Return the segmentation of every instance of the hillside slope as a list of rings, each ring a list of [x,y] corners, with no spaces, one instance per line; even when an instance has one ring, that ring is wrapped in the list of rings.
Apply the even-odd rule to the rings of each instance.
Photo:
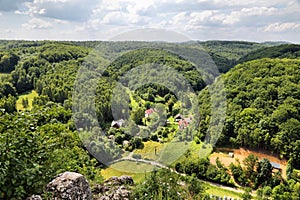
[[[283,45],[261,48],[257,50],[251,52],[238,60],[238,63],[241,63],[253,60],[264,58],[299,58],[300,56],[300,45],[294,44],[283,44]]]
[[[238,65],[222,77],[224,81],[227,99],[227,114],[225,124],[221,138],[219,138],[219,144],[224,144],[228,145],[228,141],[234,146],[242,146],[246,147],[267,149],[278,153],[283,157],[291,158],[294,164],[300,166],[300,135],[298,134],[300,131],[300,59],[261,59],[248,62]],[[199,129],[206,133],[205,125],[209,122],[207,116],[210,115],[209,100],[209,95],[205,89],[200,96],[201,105],[200,112],[202,115],[202,121]]]

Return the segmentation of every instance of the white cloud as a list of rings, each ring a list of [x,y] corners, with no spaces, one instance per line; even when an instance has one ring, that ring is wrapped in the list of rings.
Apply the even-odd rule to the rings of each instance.
[[[259,0],[244,1],[230,0],[213,0],[213,1],[216,5],[230,7],[249,7],[249,6],[254,7],[258,5],[264,7],[269,7],[278,4],[282,4],[282,0],[271,0],[273,1]],[[286,3],[290,2],[295,0],[288,0],[284,3]]]
[[[106,14],[101,22],[104,24],[117,25],[122,25],[133,24],[137,23],[140,19],[138,15],[134,14],[127,13],[123,12],[111,12],[107,14]]]
[[[185,23],[185,21],[187,21],[189,16],[188,16],[186,12],[181,12],[179,13],[172,18],[173,19],[168,22],[171,24],[175,24],[173,25]]]
[[[216,13],[216,11],[210,10],[205,10],[207,11],[197,12],[192,12],[190,15],[191,19],[189,23],[192,24],[198,24],[202,22],[209,21],[212,16]]]
[[[273,14],[278,11],[278,9],[273,7],[253,7],[249,8],[245,8],[241,9],[242,16],[243,15],[247,16],[262,15],[269,15]]]
[[[30,19],[28,23],[22,24],[22,27],[29,30],[34,29],[47,29],[52,27],[52,24],[50,22],[42,20],[43,19],[33,18],[31,19]]]
[[[71,23],[69,21],[57,19],[52,20],[57,24],[64,24],[65,25]]]
[[[159,28],[179,31],[196,39],[200,38],[219,39],[233,38],[259,40],[266,37],[274,38],[279,37],[279,33],[283,37],[290,37],[300,42],[299,36],[295,36],[299,29],[300,9],[299,0],[275,0],[271,1],[261,0],[244,1],[230,0],[121,0],[21,0],[0,0],[1,26],[2,30],[11,29],[14,33],[18,33],[18,39],[22,34],[26,37],[36,35],[40,38],[44,36],[36,33],[46,32],[38,29],[48,29],[46,37],[50,35],[54,37],[63,32],[64,36],[56,36],[67,38],[68,35],[73,38],[78,34],[80,39],[84,38],[88,39],[92,38],[108,38],[115,33],[136,29],[145,28]],[[18,28],[23,25],[23,33]],[[24,15],[21,18],[18,14]],[[11,37],[12,34],[6,34]]]
[[[219,21],[223,21],[221,22],[226,25],[231,25],[244,20],[243,19],[243,18],[247,18],[255,16],[268,16],[273,14],[277,12],[278,10],[277,8],[269,7],[253,7],[249,8],[243,8],[237,11],[232,11],[229,15],[223,14],[217,15],[212,18]],[[254,22],[255,24],[255,21]]]
[[[290,30],[299,30],[300,32],[300,23],[287,22],[285,23],[274,23],[267,26],[264,30],[266,32],[282,32]]]
[[[28,15],[32,17],[39,17],[41,16],[56,19],[74,21],[81,21],[88,20],[90,16],[92,13],[93,8],[99,3],[99,1],[89,0],[82,1],[80,0],[35,0],[31,2],[24,2],[25,8],[22,10],[15,11],[19,14],[23,14]]]

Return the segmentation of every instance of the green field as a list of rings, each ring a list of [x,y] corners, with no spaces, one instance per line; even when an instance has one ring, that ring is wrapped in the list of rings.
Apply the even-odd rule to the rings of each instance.
[[[28,100],[28,108],[26,109],[31,110],[32,108],[32,104],[34,97],[37,97],[38,95],[38,94],[35,90],[31,90],[33,91],[26,92],[20,95],[19,95],[18,99],[16,103],[16,106],[17,110],[25,110],[24,106],[23,108],[22,100],[27,98]]]
[[[161,157],[157,160],[160,162],[164,164],[169,165],[171,164],[180,158],[186,151],[189,147],[189,143],[183,142],[169,142],[171,143],[166,143],[163,149],[162,148]]]
[[[227,196],[228,197],[238,198],[242,198],[242,193],[240,193],[228,190],[215,186],[211,185],[207,183],[203,183],[203,185],[207,188],[206,193],[215,195],[221,197]]]
[[[150,173],[150,171],[154,169],[154,166],[153,166],[149,164],[132,162],[133,161],[122,161],[117,163],[116,163],[107,168],[106,168],[101,171],[101,175],[105,178],[103,179],[108,179],[113,176],[120,176],[125,175],[132,176],[133,179],[135,183],[137,183],[142,182],[145,178],[146,174]]]
[[[151,141],[146,141],[148,142],[144,142],[144,148],[142,149],[136,149],[134,152],[134,154],[139,154],[141,155],[143,159],[156,160],[160,157],[160,153],[161,153],[164,146],[162,143]],[[156,150],[156,155],[155,152],[155,148]]]

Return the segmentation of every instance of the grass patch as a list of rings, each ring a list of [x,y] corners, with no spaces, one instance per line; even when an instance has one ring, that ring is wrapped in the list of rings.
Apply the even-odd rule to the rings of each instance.
[[[102,170],[101,169],[101,174],[105,180],[106,180],[113,176],[118,176],[127,175],[132,177],[135,183],[141,183],[145,178],[145,174],[143,173],[142,175],[141,173],[139,174],[135,173],[123,172],[110,167]]]
[[[191,159],[195,159],[208,157],[211,153],[213,149],[210,145],[206,145],[204,146],[203,147],[204,143],[197,144],[195,143],[197,142],[193,141],[189,143],[187,151],[188,150],[190,150],[189,158]],[[187,155],[183,154],[175,161],[178,162],[184,162],[186,158],[186,156]],[[173,165],[173,167],[175,163],[174,161]]]
[[[139,104],[133,97],[133,96],[132,92],[128,89],[127,90],[128,95],[129,94],[131,105],[133,109],[139,108]]]
[[[160,154],[162,150],[164,145],[158,142],[150,141],[146,141],[148,142],[144,142],[144,148],[142,149],[136,149],[134,152],[134,154],[139,154],[141,155],[143,159],[157,160],[160,156]],[[156,150],[156,155],[155,152],[155,148]]]
[[[240,193],[229,190],[226,190],[226,189],[215,186],[205,183],[202,184],[207,188],[206,193],[215,195],[221,197],[227,196],[228,197],[238,198],[242,198],[242,194]]]
[[[25,110],[24,106],[23,108],[22,100],[27,98],[28,100],[28,108],[26,109],[31,110],[32,108],[32,104],[34,97],[37,97],[38,95],[38,94],[35,90],[31,90],[33,91],[26,92],[20,95],[19,95],[18,99],[16,103],[16,109],[19,110]]]
[[[157,167],[150,164],[143,163],[139,162],[127,161],[123,161],[116,163],[110,166],[113,168],[118,169],[122,169],[122,171],[132,173],[144,173],[150,171],[152,171],[157,168]]]
[[[105,169],[101,170],[101,175],[105,178],[103,179],[108,179],[113,176],[118,176],[127,175],[132,177],[135,183],[139,183],[143,181],[144,180],[146,175],[156,167],[149,164],[143,163],[138,163],[130,161],[122,161],[117,163],[116,163]],[[123,170],[118,170],[121,169]]]
[[[196,144],[193,140],[191,147],[191,149],[192,155],[197,156],[201,158],[207,157],[212,153],[213,149],[213,147],[209,144],[200,143],[202,144]]]
[[[172,141],[174,142],[167,143],[165,144],[163,149],[159,152],[161,155],[161,157],[157,160],[160,162],[164,164],[169,165],[179,159],[186,151],[189,147],[189,143],[184,142],[180,142]]]

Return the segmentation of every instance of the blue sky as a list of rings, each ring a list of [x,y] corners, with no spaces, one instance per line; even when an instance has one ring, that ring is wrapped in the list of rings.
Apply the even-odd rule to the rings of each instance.
[[[166,39],[173,30],[189,39],[200,40],[231,40],[266,41],[287,41],[296,43],[300,43],[300,0],[254,0],[250,1],[232,0],[124,0],[120,1],[116,0],[0,0],[0,39],[57,40],[109,40],[121,34],[138,29],[141,30],[148,30],[152,29],[163,30],[155,33],[160,40]],[[139,31],[138,34],[131,34],[129,38],[133,39],[144,33]]]

